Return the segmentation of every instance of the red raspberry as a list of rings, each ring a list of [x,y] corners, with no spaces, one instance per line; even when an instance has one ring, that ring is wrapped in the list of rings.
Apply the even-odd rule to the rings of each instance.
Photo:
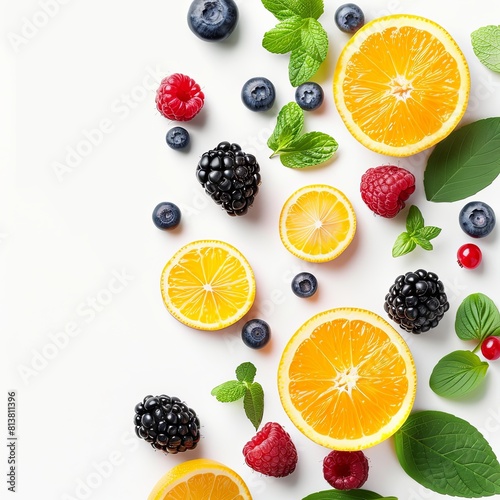
[[[323,462],[323,474],[326,481],[334,488],[341,490],[347,490],[361,487],[366,481],[368,477],[368,471],[369,467],[367,459],[362,451],[357,451],[351,452],[334,450],[327,455]]]
[[[360,189],[362,199],[373,212],[381,216],[388,218],[395,217],[400,210],[404,208],[404,203],[415,190],[415,178],[413,174],[406,170],[396,166],[388,165],[368,169],[362,177]]]
[[[269,422],[243,447],[243,452],[247,465],[256,471],[269,476],[278,477],[283,477],[292,473],[295,469],[298,458],[296,449],[288,433],[277,423]]]
[[[162,115],[171,120],[182,121],[186,121],[190,120],[200,111],[204,104],[204,95],[199,86],[194,80],[187,76],[179,73],[175,73],[163,79],[156,93],[156,106]]]

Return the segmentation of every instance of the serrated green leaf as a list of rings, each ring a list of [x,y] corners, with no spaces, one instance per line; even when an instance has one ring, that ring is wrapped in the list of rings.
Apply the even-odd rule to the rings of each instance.
[[[485,376],[489,366],[487,362],[481,361],[477,355],[469,351],[463,351],[459,350],[451,353],[443,357],[435,366],[430,377],[429,384],[431,389],[440,396],[453,399],[465,397],[475,390],[482,382]]]
[[[263,419],[264,401],[264,394],[262,386],[258,382],[254,382],[247,385],[243,401],[245,413],[254,426],[257,431]]]
[[[475,194],[492,183],[500,172],[500,116],[479,120],[455,130],[435,147],[428,159],[424,175],[424,187],[427,200],[437,202],[451,202],[463,199]]]
[[[330,159],[338,148],[337,142],[330,136],[321,132],[309,132],[293,140],[280,155],[281,162],[284,166],[292,168],[302,168],[317,165],[325,162]]]
[[[324,13],[324,4],[323,0],[262,0],[264,7],[274,15],[278,20],[283,20],[292,16],[295,15],[305,18],[312,18],[317,19]]]
[[[321,65],[321,62],[315,59],[308,53],[307,49],[301,46],[291,52],[288,69],[290,82],[293,87],[297,87],[311,79],[312,77],[318,70]]]
[[[407,232],[411,235],[418,230],[424,227],[424,219],[421,212],[417,206],[411,205],[406,220],[406,226]]]
[[[444,495],[478,498],[500,494],[500,465],[490,445],[477,429],[466,421],[448,413],[436,411],[420,411],[410,415],[403,425],[394,435],[396,453],[401,466],[410,477],[428,489]]]
[[[413,235],[412,234],[411,238],[414,242],[422,248],[427,251],[433,250],[433,246],[428,239],[427,239],[423,237],[418,233]]]
[[[441,228],[433,226],[425,226],[418,231],[418,236],[425,239],[430,240],[436,238],[440,233],[441,232]]]
[[[236,401],[244,397],[246,389],[245,385],[243,383],[236,380],[232,380],[223,383],[217,386],[212,389],[211,394],[216,397],[217,400],[221,402],[231,402]]]
[[[328,37],[326,32],[319,21],[309,17],[304,23],[301,30],[302,44],[312,58],[320,62],[323,62],[327,55],[328,49]]]
[[[284,148],[296,138],[300,135],[304,125],[304,113],[303,111],[296,102],[291,102],[283,106],[278,115],[276,125],[274,130],[267,142],[268,147],[275,153],[279,152],[283,148]]]
[[[399,500],[395,497],[384,497],[372,491],[362,489],[344,490],[327,490],[316,492],[305,497],[301,500]]]
[[[473,293],[466,297],[457,309],[455,321],[455,330],[458,337],[463,340],[477,340],[481,342],[489,335],[500,335],[500,314],[496,305],[490,298],[481,293]]]
[[[262,44],[265,49],[272,53],[283,54],[298,48],[302,42],[301,35],[302,27],[305,21],[300,16],[293,16],[281,22],[274,28],[264,34]]]
[[[414,250],[416,248],[416,244],[411,238],[407,232],[402,232],[397,238],[393,246],[392,251],[392,256],[396,258],[397,257],[407,254]]]
[[[248,383],[253,383],[256,373],[256,367],[250,362],[244,362],[237,367],[235,371],[238,381]]]
[[[475,54],[481,63],[491,70],[496,72],[500,72],[500,26],[490,25],[478,29],[471,34],[472,47]]]

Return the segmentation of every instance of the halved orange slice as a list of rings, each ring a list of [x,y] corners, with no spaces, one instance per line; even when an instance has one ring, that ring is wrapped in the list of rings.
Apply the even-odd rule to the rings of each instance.
[[[252,497],[244,481],[235,471],[224,465],[215,461],[207,459],[194,459],[179,464],[166,473],[158,482],[150,494],[147,500],[188,500],[192,499],[201,500],[252,500]]]
[[[184,246],[174,254],[164,267],[161,277],[161,294],[168,311],[178,320],[190,327],[205,330],[218,330],[234,324],[246,314],[252,305],[255,297],[255,280],[252,268],[241,252],[226,242],[215,240],[197,240]]]
[[[331,186],[322,184],[304,186],[297,190],[287,199],[282,208],[279,222],[280,238],[285,247],[294,255],[304,260],[312,262],[322,262],[329,261],[339,256],[347,247],[353,239],[356,229],[356,218],[353,207],[347,197],[339,190]]]
[[[408,156],[429,148],[446,137],[457,125],[466,110],[470,88],[470,77],[467,62],[458,45],[447,31],[433,21],[413,15],[399,14],[379,18],[367,24],[354,34],[342,51],[337,63],[334,75],[334,99],[340,115],[351,134],[361,143],[376,152],[394,156]]]
[[[368,310],[353,308],[337,308],[317,314],[304,323],[292,337],[284,349],[278,368],[278,386],[281,402],[290,419],[302,433],[318,444],[333,449],[351,451],[368,448],[383,441],[399,429],[408,416],[413,406],[416,390],[416,373],[413,358],[406,344],[397,331],[378,315]]]

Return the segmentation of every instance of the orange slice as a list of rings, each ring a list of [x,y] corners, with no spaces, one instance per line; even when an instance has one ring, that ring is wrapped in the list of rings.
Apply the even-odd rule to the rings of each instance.
[[[252,500],[252,497],[243,479],[234,471],[228,467],[215,461],[206,459],[195,459],[187,461],[175,466],[160,479],[150,494],[147,500],[188,500],[192,499],[201,500]]]
[[[370,149],[379,153],[395,156],[407,156],[421,151],[434,145],[443,139],[456,127],[466,110],[470,88],[470,76],[466,60],[459,47],[447,31],[434,22],[418,16],[398,14],[379,18],[367,24],[356,33],[345,46],[338,60],[334,75],[334,98],[339,113],[348,129],[357,140]]]
[[[294,255],[304,260],[312,262],[322,262],[329,261],[339,256],[347,247],[353,239],[356,228],[356,218],[353,207],[348,199],[340,190],[328,185],[317,184],[305,186],[297,190],[287,199],[282,209],[279,222],[280,238],[285,247]]]
[[[218,330],[234,324],[246,314],[252,305],[255,297],[255,279],[251,266],[241,252],[226,242],[214,240],[200,240],[189,243],[176,252],[164,267],[161,277],[161,294],[168,311],[181,322],[193,328],[205,330]]]
[[[278,386],[281,402],[290,419],[302,433],[318,444],[333,449],[351,451],[368,448],[386,439],[399,429],[408,416],[413,406],[416,389],[416,373],[413,358],[406,344],[396,330],[380,317],[371,311],[353,308],[340,308],[326,311],[314,316],[302,325],[289,341],[284,350],[278,367]]]

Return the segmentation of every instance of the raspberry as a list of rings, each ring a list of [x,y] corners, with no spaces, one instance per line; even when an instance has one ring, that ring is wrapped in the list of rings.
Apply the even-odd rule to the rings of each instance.
[[[175,73],[163,79],[156,93],[156,105],[161,114],[170,120],[185,121],[191,120],[200,111],[204,104],[204,95],[199,86],[194,80],[187,76],[179,73]]]
[[[405,202],[415,190],[415,178],[413,174],[406,170],[396,166],[388,165],[368,169],[362,177],[360,189],[362,199],[373,212],[381,216],[388,218],[393,218],[404,208]]]
[[[351,452],[334,450],[327,455],[323,462],[323,474],[326,481],[334,488],[341,490],[347,490],[361,487],[367,481],[369,467],[367,459],[362,451],[357,451]]]
[[[283,477],[292,473],[295,469],[298,458],[296,449],[288,433],[282,428],[280,424],[273,422],[269,422],[243,447],[243,452],[247,465],[256,471],[269,476],[278,477]]]

